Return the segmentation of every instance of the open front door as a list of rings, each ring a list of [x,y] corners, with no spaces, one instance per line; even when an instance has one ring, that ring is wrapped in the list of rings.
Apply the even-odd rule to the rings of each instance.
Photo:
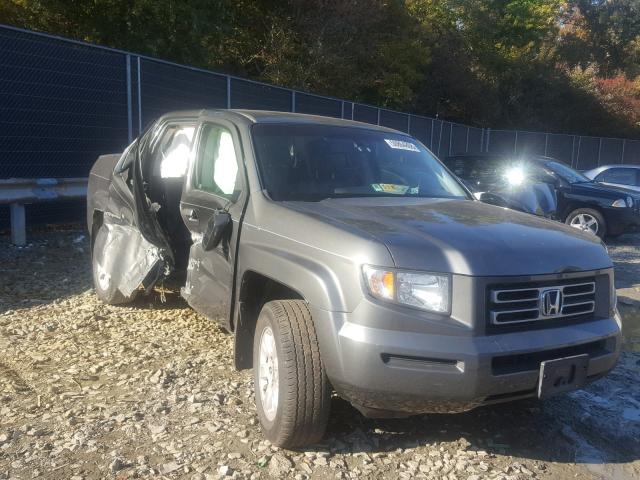
[[[190,252],[187,273],[187,280],[182,294],[193,308],[209,318],[219,321],[226,328],[230,328],[230,310],[232,299],[234,271],[240,224],[247,196],[239,153],[241,149],[236,129],[232,124],[221,120],[205,121],[199,128],[195,158],[189,173],[181,201],[181,215],[191,234],[193,242]],[[211,234],[216,223],[225,225],[219,242],[210,243]]]

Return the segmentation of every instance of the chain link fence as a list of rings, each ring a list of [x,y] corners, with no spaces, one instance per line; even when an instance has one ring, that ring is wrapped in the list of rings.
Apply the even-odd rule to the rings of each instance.
[[[89,44],[0,25],[0,178],[85,177],[98,155],[120,151],[152,121],[167,111],[198,108],[243,108],[295,112],[349,119],[390,127],[414,135],[440,157],[468,153],[540,154],[554,157],[580,170],[611,163],[640,164],[640,141],[610,138],[478,128],[438,119],[393,111],[353,102],[284,88]],[[34,223],[81,219],[82,206],[61,208],[46,204],[29,206],[28,218]],[[0,209],[0,227],[6,227],[8,217],[7,208]]]

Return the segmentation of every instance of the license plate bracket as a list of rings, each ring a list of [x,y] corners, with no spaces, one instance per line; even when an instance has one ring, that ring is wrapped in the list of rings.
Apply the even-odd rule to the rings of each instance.
[[[538,398],[543,399],[558,394],[578,389],[585,385],[587,376],[589,361],[589,354],[580,355],[544,361],[541,363],[538,386]]]

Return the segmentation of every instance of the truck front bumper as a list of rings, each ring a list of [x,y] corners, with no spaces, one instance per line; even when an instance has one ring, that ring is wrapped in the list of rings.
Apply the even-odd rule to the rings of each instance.
[[[617,313],[615,318],[603,319],[560,327],[477,336],[471,335],[446,335],[373,328],[349,320],[353,314],[330,312],[314,309],[313,313],[327,374],[338,394],[350,402],[364,414],[371,417],[400,416],[423,413],[451,413],[465,411],[484,404],[501,402],[536,396],[541,362],[576,355],[589,354],[587,381],[593,381],[605,375],[615,366],[620,350],[620,320]]]

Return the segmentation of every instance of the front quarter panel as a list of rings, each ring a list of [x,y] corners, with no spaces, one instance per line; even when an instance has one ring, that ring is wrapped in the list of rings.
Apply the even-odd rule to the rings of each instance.
[[[247,271],[255,271],[292,288],[313,306],[326,310],[344,312],[352,311],[363,298],[361,267],[363,263],[393,266],[392,258],[384,245],[372,239],[362,238],[311,218],[266,199],[260,192],[252,197],[242,228],[238,266],[239,279]]]

